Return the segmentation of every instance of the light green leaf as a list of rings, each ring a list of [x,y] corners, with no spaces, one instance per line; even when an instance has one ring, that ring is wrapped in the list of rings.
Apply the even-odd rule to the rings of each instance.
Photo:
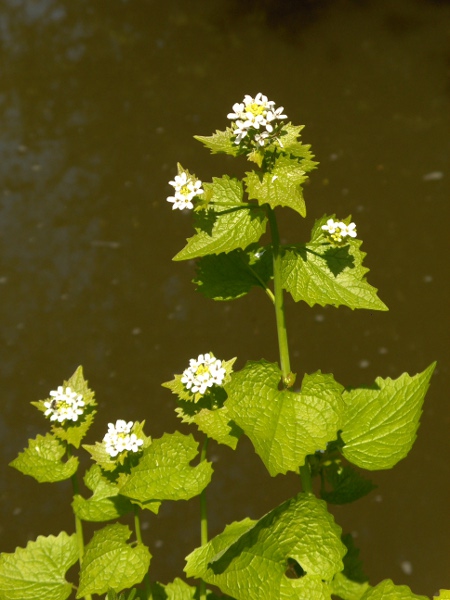
[[[309,494],[300,494],[270,512],[256,523],[249,520],[231,525],[207,544],[196,550],[188,556],[185,570],[188,576],[201,578],[239,600],[268,600],[313,598],[330,600],[330,591],[326,582],[343,568],[342,558],[347,550],[340,540],[340,529],[326,509],[325,503]],[[301,573],[301,578],[290,578],[297,573],[291,569],[294,564]]]
[[[244,432],[251,440],[257,453],[272,476],[289,471],[298,471],[299,466],[304,464],[306,456],[326,447],[327,442],[334,440],[341,425],[341,420],[344,407],[341,397],[342,387],[331,376],[318,372],[312,375],[305,375],[301,393],[279,390],[281,372],[276,364],[261,362],[248,362],[244,369],[234,374],[231,382],[225,387],[229,397],[225,404],[228,408],[230,417]]]
[[[188,239],[186,247],[176,255],[173,260],[186,260],[213,254],[227,253],[238,248],[244,249],[251,244],[258,241],[265,231],[267,220],[264,210],[254,205],[242,202],[243,193],[241,181],[225,176],[221,178],[214,178],[212,184],[204,184],[205,192],[212,195],[207,209],[197,212],[195,216],[195,223],[196,235]]]
[[[434,596],[433,599],[434,600],[450,600],[450,590],[447,590],[441,589],[438,596]]]
[[[48,432],[45,436],[39,435],[34,440],[30,439],[27,447],[9,464],[24,474],[31,476],[39,482],[54,482],[69,479],[77,470],[79,462],[77,457],[72,456],[66,461],[61,461],[66,453],[66,447],[62,442]]]
[[[190,462],[198,455],[198,444],[191,435],[185,436],[178,432],[171,434],[165,434],[160,438],[153,441],[151,446],[146,449],[142,458],[138,465],[131,470],[131,474],[124,485],[120,490],[121,494],[144,504],[149,502],[165,500],[186,500],[199,494],[209,484],[212,474],[211,462],[203,461],[195,467],[190,466]]]
[[[226,254],[211,255],[200,258],[197,262],[196,276],[193,281],[197,286],[197,290],[205,296],[215,300],[232,300],[243,296],[249,292],[252,287],[257,286],[265,289],[273,274],[272,255],[270,249],[260,248],[255,244],[243,251],[239,249]]]
[[[147,548],[142,544],[138,543],[132,547],[126,543],[132,533],[127,526],[119,524],[107,526],[94,534],[93,538],[86,547],[80,577],[80,584],[76,598],[81,598],[89,594],[104,594],[110,588],[117,592],[141,582],[148,570],[151,556]]]
[[[190,586],[182,580],[176,577],[173,582],[165,585],[158,583],[152,584],[152,600],[194,600],[197,590],[197,588]]]
[[[291,208],[304,217],[306,216],[306,208],[301,187],[301,184],[308,179],[307,175],[297,160],[285,156],[281,156],[276,159],[273,169],[268,172],[264,173],[252,171],[246,173],[244,180],[246,184],[248,194],[250,199],[256,199],[260,205],[269,204],[273,209],[277,206],[286,206]]]
[[[78,559],[78,548],[75,534],[68,536],[65,532],[61,532],[58,536],[38,537],[36,541],[29,542],[25,548],[16,548],[15,553],[2,553],[0,557],[0,600],[64,600],[69,597],[73,589],[71,584],[66,581],[65,575],[68,570]]]
[[[233,156],[237,156],[239,153],[239,146],[234,143],[233,138],[235,137],[231,128],[228,128],[224,131],[215,130],[217,131],[211,136],[194,136],[194,138],[204,144],[208,148],[210,149],[212,154],[223,153]]]
[[[360,583],[348,579],[342,572],[336,574],[331,584],[332,593],[343,600],[361,600],[367,590],[368,590],[369,586],[368,582]]]
[[[80,365],[69,379],[63,382],[63,388],[69,387],[75,392],[82,395],[85,405],[83,413],[76,422],[72,421],[67,421],[62,424],[58,422],[52,422],[52,433],[60,439],[67,442],[77,448],[79,448],[82,441],[93,422],[94,416],[96,412],[95,408],[97,404],[95,400],[94,393],[88,386],[88,381],[84,379],[83,373],[83,369]],[[47,411],[44,402],[53,400],[50,396],[49,398],[35,402],[30,402],[42,412]]]
[[[311,306],[318,304],[322,306],[329,305],[337,306],[344,305],[352,309],[388,310],[386,306],[377,296],[377,290],[367,282],[365,276],[369,269],[361,265],[366,254],[360,250],[361,240],[352,239],[344,246],[334,246],[329,243],[321,228],[329,217],[325,216],[316,222],[313,228],[311,244],[293,246],[284,249],[282,256],[282,285],[292,296],[296,302],[302,300]],[[348,222],[350,217],[343,220]]]
[[[100,466],[95,463],[86,473],[84,479],[85,484],[93,493],[90,498],[85,499],[79,495],[75,496],[72,506],[76,515],[82,520],[96,522],[101,522],[115,519],[129,512],[133,511],[133,506],[128,499],[120,495],[117,484],[110,481],[103,475]]]
[[[280,137],[283,145],[282,151],[291,157],[295,157],[300,160],[301,160],[300,165],[302,169],[305,173],[311,171],[317,167],[318,163],[313,160],[314,156],[310,150],[311,146],[304,144],[300,141],[300,133],[304,128],[304,126],[295,126],[289,123],[283,127],[282,134]]]
[[[209,437],[215,440],[219,443],[224,444],[235,450],[239,438],[242,433],[242,431],[230,418],[227,406],[213,410],[203,409],[195,415],[193,419],[199,429]]]
[[[362,600],[428,600],[427,596],[413,594],[408,586],[397,586],[389,579],[383,581],[374,587],[368,589],[361,599]]]
[[[436,363],[432,363],[426,370],[412,377],[405,372],[397,380],[377,378],[372,388],[358,388],[344,393],[343,396],[346,406],[341,436],[345,443],[342,452],[349,461],[360,467],[371,470],[391,468],[408,454],[415,440],[421,414],[423,401]]]

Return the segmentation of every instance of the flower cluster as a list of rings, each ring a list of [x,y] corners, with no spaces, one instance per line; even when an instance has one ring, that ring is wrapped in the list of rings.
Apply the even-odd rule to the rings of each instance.
[[[202,395],[210,388],[214,385],[221,385],[225,379],[226,373],[226,369],[222,367],[222,361],[215,358],[212,353],[200,354],[197,359],[190,359],[190,366],[182,373],[181,381],[185,386],[189,390],[194,394],[198,393]]]
[[[326,232],[333,242],[338,244],[342,243],[347,236],[354,238],[357,237],[356,226],[353,222],[348,225],[344,223],[339,221],[335,221],[331,218],[327,220],[327,224],[322,226],[322,230]]]
[[[57,390],[49,392],[52,400],[45,401],[44,405],[47,410],[45,411],[44,415],[50,418],[51,421],[57,421],[61,423],[67,420],[77,421],[79,416],[83,414],[85,403],[81,394],[78,394],[69,387],[63,388],[63,386],[59,386]]]
[[[242,103],[235,103],[232,108],[234,112],[229,113],[227,117],[233,121],[232,127],[235,135],[235,144],[240,144],[243,139],[250,133],[252,138],[257,145],[264,146],[269,138],[277,135],[274,127],[277,121],[288,117],[283,114],[284,107],[275,108],[275,103],[271,101],[262,93],[258,93],[255,98],[246,95]]]
[[[139,447],[143,445],[144,441],[138,438],[135,433],[130,433],[134,423],[131,421],[127,422],[121,419],[117,420],[115,426],[112,422],[108,424],[108,430],[103,439],[107,453],[112,457],[115,457],[119,454],[124,451],[138,452]]]
[[[175,176],[174,180],[168,183],[175,188],[175,195],[167,197],[167,201],[174,204],[172,208],[181,210],[186,209],[192,209],[193,205],[192,201],[194,197],[198,196],[204,193],[204,190],[201,188],[202,182],[184,172],[179,175]]]

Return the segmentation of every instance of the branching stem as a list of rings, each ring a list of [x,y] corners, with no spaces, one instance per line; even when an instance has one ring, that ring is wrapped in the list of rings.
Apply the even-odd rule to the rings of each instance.
[[[200,524],[201,528],[201,546],[204,546],[208,541],[208,523],[207,514],[206,493],[206,489],[203,489],[200,495],[200,502],[201,520]],[[201,579],[199,587],[200,596],[200,600],[206,600],[206,582]],[[202,448],[201,453],[200,462],[206,460],[207,447],[208,445],[209,439],[206,435]]]

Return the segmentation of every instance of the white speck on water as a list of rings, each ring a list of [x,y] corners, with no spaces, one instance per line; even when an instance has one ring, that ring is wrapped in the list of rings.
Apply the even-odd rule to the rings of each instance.
[[[383,501],[383,498],[381,494],[377,494],[376,496],[375,494],[374,500],[375,502],[380,503]]]
[[[325,315],[324,315],[320,313],[314,316],[314,320],[317,322],[323,322],[325,319]]]
[[[155,548],[161,548],[164,544],[163,540],[157,539],[159,540],[155,540],[154,544]]]
[[[370,365],[370,361],[366,359],[361,359],[358,364],[359,368],[365,369],[366,368]]]
[[[413,571],[413,567],[410,561],[406,560],[405,560],[400,563],[400,567],[403,572],[408,575],[411,575]]]
[[[388,349],[385,347],[379,347],[378,349],[378,353],[381,355],[387,354],[388,353]]]
[[[431,275],[425,275],[423,278],[423,282],[425,283],[429,283],[433,281],[433,276]]]
[[[423,181],[435,181],[443,179],[444,175],[444,173],[440,171],[433,171],[424,175],[422,178]]]
[[[140,335],[142,333],[142,329],[138,327],[136,327],[131,331],[132,335]]]

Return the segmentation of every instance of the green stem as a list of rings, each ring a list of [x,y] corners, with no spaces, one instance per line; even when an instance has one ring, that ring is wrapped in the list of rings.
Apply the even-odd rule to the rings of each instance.
[[[200,495],[200,502],[201,520],[200,524],[201,542],[201,546],[207,545],[208,539],[208,523],[207,514],[206,493],[206,489],[203,489]],[[202,448],[201,453],[200,462],[206,461],[206,455],[209,439],[206,435]],[[200,580],[199,590],[200,594],[200,600],[206,600],[206,583],[204,580]]]
[[[302,487],[304,493],[312,493],[312,481],[310,468],[308,460],[308,457],[306,457],[304,465],[300,467],[300,475]]]
[[[82,522],[76,513],[74,513],[75,519],[75,528],[77,539],[78,548],[79,556],[79,563],[81,569],[84,553],[84,536]],[[73,489],[74,497],[79,495],[79,484],[76,471],[71,477],[71,480]],[[71,447],[68,443],[66,447],[69,459],[72,455]],[[91,594],[85,595],[85,600],[92,600]]]
[[[280,359],[283,383],[285,387],[290,387],[293,383],[294,377],[290,369],[290,363],[285,316],[284,302],[281,273],[281,259],[280,240],[276,218],[274,210],[268,207],[268,217],[271,230],[272,242],[273,264],[274,286],[275,310]]]
[[[134,505],[134,524],[136,539],[139,544],[143,544],[140,522],[140,516],[139,507],[136,505]],[[146,596],[147,600],[152,600],[153,597],[151,589],[151,585],[149,575],[147,572],[144,578],[146,592]]]

